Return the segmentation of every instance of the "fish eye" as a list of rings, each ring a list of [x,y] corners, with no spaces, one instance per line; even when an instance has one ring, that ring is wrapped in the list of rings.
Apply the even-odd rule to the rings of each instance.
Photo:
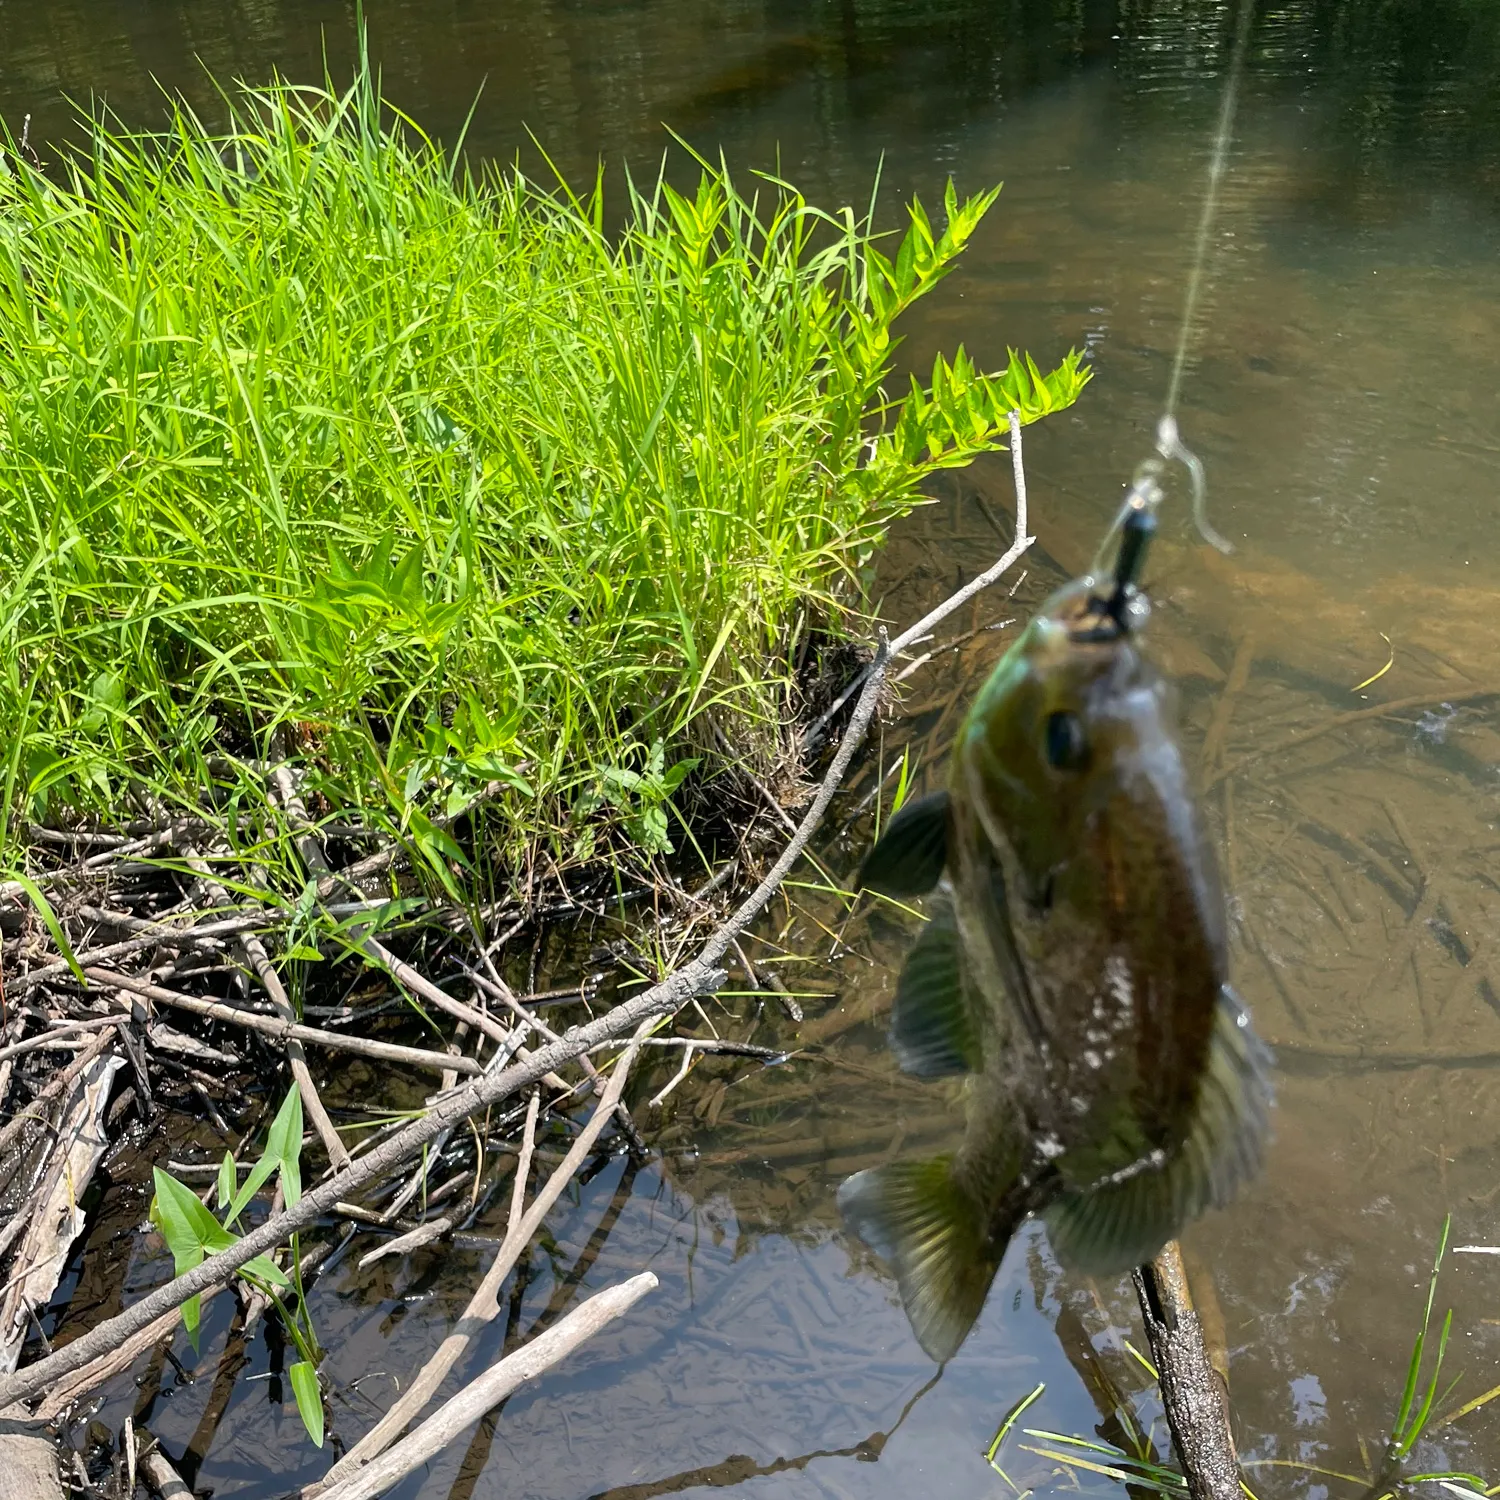
[[[1083,768],[1088,758],[1088,743],[1083,726],[1077,714],[1065,711],[1051,713],[1046,722],[1045,739],[1046,758],[1051,766],[1060,770],[1078,770]]]

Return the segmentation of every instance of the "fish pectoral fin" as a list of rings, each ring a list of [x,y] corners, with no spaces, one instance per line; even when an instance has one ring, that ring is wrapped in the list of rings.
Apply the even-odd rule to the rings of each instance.
[[[938,1363],[944,1363],[957,1351],[982,1309],[1009,1236],[992,1238],[981,1206],[953,1180],[951,1157],[943,1156],[920,1162],[898,1162],[858,1173],[842,1183],[837,1199],[848,1227],[893,1265],[907,1317],[923,1350]]]
[[[935,1078],[977,1071],[980,1065],[979,1045],[965,988],[958,933],[951,907],[945,901],[936,905],[933,915],[913,948],[900,975],[891,1018],[890,1033],[891,1046],[903,1071],[916,1077]]]
[[[868,888],[893,897],[919,896],[931,890],[940,878],[947,859],[949,795],[945,789],[906,803],[891,819],[882,835],[865,857],[856,880],[856,889]]]
[[[1150,1259],[1192,1219],[1211,1207],[1224,1207],[1259,1168],[1269,1132],[1271,1054],[1251,1029],[1249,1014],[1230,986],[1221,987],[1209,1055],[1191,1125],[1181,1146],[1160,1168],[1145,1166],[1134,1174],[1063,1194],[1044,1213],[1054,1254],[1068,1268],[1095,1274],[1115,1274]]]

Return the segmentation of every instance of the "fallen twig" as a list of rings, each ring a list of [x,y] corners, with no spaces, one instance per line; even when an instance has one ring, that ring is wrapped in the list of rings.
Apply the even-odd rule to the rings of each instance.
[[[112,848],[71,865],[37,873],[33,882],[41,887],[69,878],[76,879],[101,870],[131,856],[173,846],[192,828],[202,828],[202,824],[174,822],[153,831],[142,837],[117,844]],[[0,882],[0,899],[25,894],[25,888],[19,881]]]
[[[1135,1270],[1134,1279],[1171,1434],[1192,1500],[1240,1500],[1239,1464],[1229,1425],[1227,1398],[1209,1358],[1177,1243],[1170,1240],[1154,1261]]]
[[[85,970],[86,978],[104,988],[120,990],[208,1018],[251,1030],[277,1041],[293,1040],[313,1044],[329,1050],[351,1053],[439,1072],[454,1071],[473,1076],[484,1072],[483,1066],[471,1058],[326,1031],[250,1011],[222,1002],[193,997],[116,971],[90,967]]]
[[[587,1159],[622,1095],[635,1044],[618,1061],[608,1087],[590,1120],[524,1214],[520,1212],[528,1163],[525,1158],[518,1166],[505,1239],[456,1326],[381,1420],[330,1470],[323,1483],[331,1485],[372,1462],[420,1412],[467,1349],[475,1336],[500,1313],[499,1293],[505,1278],[555,1202]],[[535,1118],[528,1112],[527,1143],[531,1142]]]
[[[193,1494],[153,1439],[148,1447],[139,1452],[137,1461],[140,1472],[162,1500],[194,1500]]]
[[[657,1277],[648,1270],[595,1295],[521,1349],[499,1361],[444,1404],[412,1434],[362,1470],[325,1489],[304,1488],[303,1496],[320,1495],[323,1500],[373,1500],[444,1448],[470,1426],[528,1380],[534,1379],[631,1307],[640,1297],[658,1285]]]
[[[448,1233],[454,1227],[452,1218],[443,1217],[425,1222],[407,1232],[396,1236],[360,1257],[358,1267],[362,1270],[391,1255],[408,1253],[424,1246]]]
[[[305,1057],[301,1037],[287,1031],[283,1036],[286,1055],[307,1116],[335,1168],[346,1166],[351,1158],[323,1104]],[[295,1023],[296,1012],[260,937],[255,932],[245,932],[238,935],[238,942],[257,978],[282,1020],[290,1025]],[[231,904],[227,890],[213,878],[207,864],[191,846],[184,845],[182,852],[187,863],[201,878],[210,898],[217,907]]]
[[[66,1041],[83,1033],[116,1026],[118,1022],[117,1018],[104,1017],[57,1023],[46,1033],[0,1048],[0,1062],[37,1050],[46,1050],[57,1045],[59,1039]]]

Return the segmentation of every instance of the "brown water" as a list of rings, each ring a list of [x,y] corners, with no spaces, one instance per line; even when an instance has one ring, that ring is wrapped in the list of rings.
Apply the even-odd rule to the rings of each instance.
[[[1500,23],[1481,5],[1307,3],[1271,8],[1258,27],[1180,420],[1208,465],[1212,515],[1239,550],[1220,562],[1179,534],[1159,555],[1155,640],[1181,685],[1191,754],[1211,742],[1209,811],[1225,844],[1236,919],[1236,980],[1281,1056],[1276,1145],[1256,1187],[1184,1236],[1198,1279],[1217,1291],[1243,1455],[1362,1472],[1392,1421],[1443,1215],[1459,1244],[1500,1242],[1500,723],[1500,636],[1494,608],[1497,443],[1490,424],[1500,381]],[[1015,598],[989,597],[954,634],[1023,614],[1090,551],[1146,443],[1166,382],[1224,56],[1225,8],[1202,4],[755,3],[744,0],[402,4],[369,7],[393,97],[450,136],[484,80],[473,140],[488,154],[525,150],[524,121],[570,169],[659,153],[663,120],[743,170],[775,161],[816,199],[863,200],[882,156],[887,198],[1006,181],[1006,191],[962,267],[908,327],[914,364],[962,340],[985,361],[1020,343],[1044,360],[1085,344],[1097,374],[1076,410],[1028,436],[1036,551]],[[582,1293],[649,1266],[662,1284],[635,1312],[393,1493],[398,1498],[650,1495],[732,1485],[765,1496],[1009,1496],[981,1454],[1005,1408],[1044,1381],[1030,1426],[1103,1433],[1097,1371],[1155,1412],[1123,1338],[1135,1338],[1128,1289],[1060,1277],[1037,1229],[1013,1245],[977,1331],[935,1384],[880,1268],[841,1233],[832,1194],[848,1170],[952,1140],[952,1091],[896,1076],[883,1049],[883,1016],[909,932],[879,913],[859,916],[835,945],[836,909],[806,889],[761,936],[800,960],[781,971],[810,997],[801,1028],[731,997],[712,1015],[725,1032],[824,1048],[775,1069],[711,1058],[656,1112],[645,1105],[672,1067],[643,1078],[636,1109],[661,1156],[637,1171],[614,1159],[555,1213],[510,1301],[512,1338]],[[213,5],[0,2],[0,113],[46,137],[67,128],[59,93],[102,94],[131,120],[150,117],[153,75],[209,102],[193,55],[221,74],[313,73],[325,24],[336,68],[350,49],[346,7],[273,0]],[[206,1310],[202,1356],[174,1350],[189,1372],[112,1388],[100,1419],[113,1428],[133,1409],[218,1499],[275,1496],[320,1472],[259,1337],[225,1362],[225,1299]],[[452,1323],[482,1264],[477,1251],[435,1250],[359,1272],[345,1257],[314,1293],[340,1434],[355,1436]],[[1008,467],[1000,460],[961,475],[899,531],[881,565],[886,615],[904,623],[980,568],[1007,540]],[[1011,635],[983,631],[918,673],[843,816],[906,743],[938,768],[960,704]],[[1438,1298],[1456,1308],[1448,1368],[1463,1381],[1442,1411],[1500,1381],[1500,1258],[1454,1256]],[[123,1188],[109,1196],[77,1266],[71,1317],[90,1315],[166,1274],[158,1249],[128,1228],[143,1206]],[[1500,1402],[1437,1432],[1423,1459],[1478,1468],[1500,1481]],[[1249,1471],[1261,1495],[1358,1494],[1348,1482],[1265,1466]],[[1020,1487],[1063,1494],[1071,1483],[1016,1434],[1003,1461]],[[852,867],[869,827],[858,820],[826,850],[835,870]],[[1339,716],[1384,701],[1404,708],[1346,723]]]

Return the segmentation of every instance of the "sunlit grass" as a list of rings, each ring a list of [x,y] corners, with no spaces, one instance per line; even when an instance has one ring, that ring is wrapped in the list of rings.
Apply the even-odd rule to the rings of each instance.
[[[179,104],[165,133],[145,137],[96,121],[83,152],[41,174],[11,144],[0,159],[0,694],[5,862],[17,862],[26,819],[155,817],[212,805],[276,844],[252,763],[291,753],[305,762],[312,805],[324,815],[407,836],[438,867],[458,852],[433,823],[497,780],[482,816],[491,853],[572,861],[608,848],[665,849],[672,792],[696,761],[706,777],[724,758],[709,727],[764,773],[798,707],[793,664],[802,645],[849,628],[870,558],[927,473],[1001,446],[1011,407],[1029,421],[1073,400],[1086,377],[1072,355],[1045,377],[1023,356],[986,378],[958,351],[897,401],[886,396],[896,316],[944,276],[995,197],[948,198],[942,228],[916,207],[896,254],[876,250],[868,216],[818,211],[787,184],[761,179],[750,196],[707,162],[690,197],[660,181],[627,185],[621,230],[606,232],[602,182],[578,196],[510,172],[476,173],[389,109],[366,66],[347,90],[278,86],[225,93],[226,127],[213,130]]]

